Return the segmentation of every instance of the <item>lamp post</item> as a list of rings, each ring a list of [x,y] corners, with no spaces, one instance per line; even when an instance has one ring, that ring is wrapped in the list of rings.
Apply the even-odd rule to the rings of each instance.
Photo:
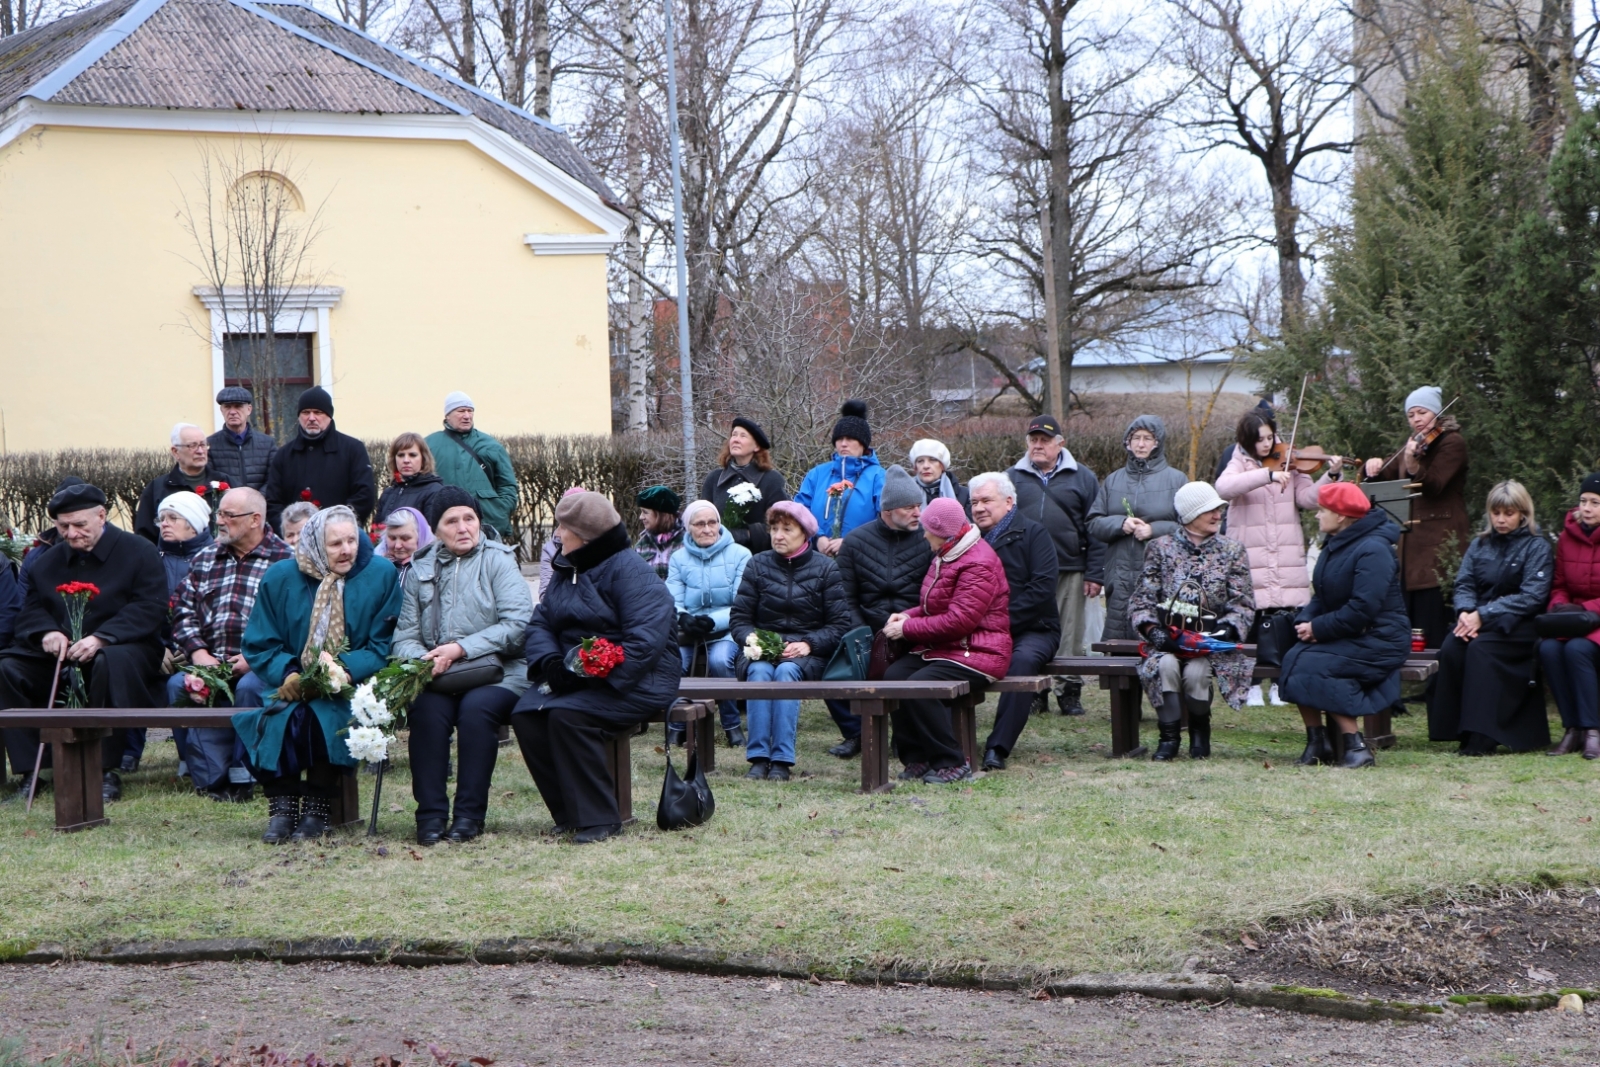
[[[664,0],[668,95],[670,159],[671,164],[677,289],[678,345],[679,349],[682,416],[682,444],[684,457],[685,489],[692,497],[695,492],[695,421],[689,327],[688,287],[683,210],[681,151],[678,115],[673,0]]]

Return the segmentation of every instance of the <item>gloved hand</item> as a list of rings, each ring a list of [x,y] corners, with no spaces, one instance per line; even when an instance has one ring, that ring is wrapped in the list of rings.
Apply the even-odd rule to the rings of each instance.
[[[1581,612],[1586,610],[1581,604],[1569,602],[1563,603],[1551,606],[1550,613],[1566,613]]]
[[[299,701],[303,696],[300,684],[301,676],[297,671],[286,676],[276,691],[276,699],[283,702],[292,702]]]
[[[561,656],[551,655],[541,661],[540,668],[543,681],[552,693],[561,695],[573,692],[583,687],[584,681],[565,667]]]
[[[1176,640],[1167,628],[1156,624],[1150,624],[1143,631],[1146,642],[1155,653],[1174,654],[1179,651],[1179,646]]]
[[[677,612],[677,630],[680,640],[685,637],[692,635],[693,631],[691,620],[691,616],[685,612]]]
[[[698,635],[709,635],[715,631],[715,621],[708,615],[694,615],[689,617],[688,625],[689,631]]]

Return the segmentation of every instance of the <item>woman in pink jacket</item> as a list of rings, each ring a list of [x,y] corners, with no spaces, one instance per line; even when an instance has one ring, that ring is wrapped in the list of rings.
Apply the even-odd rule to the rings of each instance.
[[[954,498],[937,498],[921,511],[921,524],[934,556],[923,582],[918,605],[889,617],[882,632],[891,639],[909,641],[912,649],[889,666],[884,680],[965,680],[974,694],[1007,674],[1012,653],[1008,582],[1000,560]],[[906,766],[899,778],[943,785],[971,777],[972,771],[953,733],[950,707],[942,701],[902,700],[891,716],[895,751]]]
[[[1226,518],[1226,536],[1246,545],[1256,607],[1255,623],[1246,639],[1254,644],[1261,619],[1265,615],[1303,607],[1311,600],[1305,540],[1298,512],[1318,508],[1318,487],[1330,479],[1328,473],[1315,482],[1306,474],[1267,470],[1262,462],[1278,441],[1275,424],[1255,410],[1243,416],[1238,424],[1232,459],[1216,482],[1217,495],[1230,502]],[[1251,685],[1246,703],[1255,707],[1263,704],[1261,686]],[[1271,703],[1281,705],[1276,684],[1272,686]],[[1338,470],[1341,461],[1336,457],[1328,470]]]

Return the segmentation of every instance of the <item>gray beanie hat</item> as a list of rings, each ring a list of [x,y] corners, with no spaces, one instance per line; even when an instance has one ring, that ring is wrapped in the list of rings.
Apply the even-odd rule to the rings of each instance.
[[[1226,502],[1218,494],[1210,483],[1196,481],[1187,483],[1178,489],[1174,496],[1174,507],[1180,523],[1186,525],[1193,521],[1201,515],[1225,506]]]
[[[880,509],[885,511],[905,507],[926,505],[927,501],[926,495],[909,472],[899,464],[890,465],[885,474],[884,483],[880,496]]]
[[[1404,409],[1408,411],[1413,408],[1419,407],[1437,415],[1443,410],[1442,390],[1436,386],[1422,386],[1412,391],[1406,398]]]
[[[586,491],[565,496],[558,504],[555,515],[558,524],[576,534],[586,542],[592,542],[616,527],[622,520],[616,509],[606,497],[596,492]]]

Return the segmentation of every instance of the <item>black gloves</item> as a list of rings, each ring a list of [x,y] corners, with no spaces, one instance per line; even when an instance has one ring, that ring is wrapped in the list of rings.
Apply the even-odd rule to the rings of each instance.
[[[691,625],[691,616],[684,612],[679,611],[677,615],[677,631],[680,641],[693,635]]]
[[[1159,625],[1152,624],[1145,629],[1144,634],[1146,642],[1155,653],[1175,653],[1179,651],[1179,645],[1167,628]]]
[[[539,666],[544,685],[554,694],[561,695],[573,692],[584,687],[584,680],[565,668],[562,656],[552,655],[542,660]]]
[[[1568,602],[1554,605],[1549,608],[1551,613],[1559,613],[1580,612],[1586,610],[1582,604]]]
[[[700,636],[707,636],[714,632],[715,628],[714,620],[710,616],[702,615],[692,615],[679,611],[677,619],[677,627],[680,640]]]

